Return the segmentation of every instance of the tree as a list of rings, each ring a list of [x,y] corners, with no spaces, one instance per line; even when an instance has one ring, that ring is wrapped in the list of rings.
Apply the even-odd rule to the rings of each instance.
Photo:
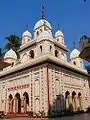
[[[1,48],[0,47],[0,60],[3,60],[3,58],[5,54],[4,50],[3,52]]]
[[[19,58],[18,50],[20,47],[20,40],[21,40],[17,35],[13,34],[12,34],[9,36],[5,38],[9,41],[8,42],[5,47],[6,50],[13,49]]]

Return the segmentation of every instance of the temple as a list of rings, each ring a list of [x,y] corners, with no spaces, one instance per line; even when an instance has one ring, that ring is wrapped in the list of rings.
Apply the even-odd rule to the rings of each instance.
[[[34,27],[34,31],[33,36],[28,29],[27,27],[26,31],[22,34],[22,42],[19,50],[18,51],[21,59],[17,59],[17,56],[15,52],[11,49],[7,52],[6,53],[4,57],[4,62],[9,63],[9,66],[7,66],[0,71],[0,110],[5,112],[5,114],[26,113],[29,111],[33,111],[33,112],[38,114],[39,117],[40,113],[40,112],[44,111],[45,112],[45,116],[53,115],[56,113],[54,112],[60,113],[60,112],[68,109],[71,107],[74,112],[83,110],[86,111],[90,104],[90,91],[88,79],[88,74],[86,69],[85,71],[83,60],[79,56],[80,53],[78,49],[74,48],[70,55],[70,59],[68,62],[67,57],[67,53],[69,50],[66,45],[64,39],[64,34],[59,27],[54,36],[52,34],[52,27],[50,23],[45,19],[43,14],[41,19],[36,23]]]

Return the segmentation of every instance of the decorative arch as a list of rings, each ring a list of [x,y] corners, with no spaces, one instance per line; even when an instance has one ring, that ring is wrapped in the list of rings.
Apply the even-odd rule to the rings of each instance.
[[[76,92],[74,90],[72,93],[72,100],[73,110],[74,112],[77,111],[77,103]]]
[[[21,103],[23,104],[21,104],[23,108],[24,113],[26,113],[28,109],[29,103],[29,96],[27,92],[25,91],[23,94],[22,102]]]
[[[13,96],[10,94],[8,97],[8,111],[9,113],[13,113]]]
[[[82,96],[80,92],[78,94],[78,100],[79,106],[78,107],[78,111],[81,111],[82,109]]]
[[[20,113],[21,111],[21,102],[20,95],[21,94],[17,93],[15,95],[15,111],[16,113]]]
[[[76,92],[74,90],[72,93],[72,99],[76,94]]]
[[[10,99],[8,100],[12,100],[13,98],[14,97],[10,94],[8,98]]]
[[[66,109],[69,109],[70,103],[70,92],[67,90],[65,93],[65,97],[66,105]]]
[[[68,98],[69,94],[70,95],[69,91],[66,91],[65,94],[65,98]]]

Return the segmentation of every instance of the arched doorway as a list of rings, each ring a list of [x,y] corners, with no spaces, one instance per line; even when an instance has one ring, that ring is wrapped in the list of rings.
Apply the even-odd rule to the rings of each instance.
[[[76,92],[74,90],[72,93],[72,99],[73,111],[77,111],[77,103]]]
[[[78,94],[78,104],[79,102],[78,110],[81,111],[82,109],[82,97],[80,91]]]
[[[25,114],[28,110],[29,104],[29,96],[27,92],[24,92],[23,97],[23,110]]]
[[[8,98],[8,111],[9,113],[13,113],[13,96],[10,94]]]
[[[20,113],[21,111],[21,102],[20,95],[21,94],[17,93],[15,95],[15,111],[16,113]]]
[[[69,91],[66,91],[65,93],[66,105],[66,109],[69,109],[70,103],[70,95]]]

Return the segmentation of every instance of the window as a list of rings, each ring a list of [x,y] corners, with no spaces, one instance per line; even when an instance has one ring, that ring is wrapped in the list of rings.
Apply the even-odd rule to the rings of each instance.
[[[12,62],[11,65],[12,68],[14,66],[14,62]]]
[[[34,50],[32,50],[29,52],[29,56],[32,58],[34,58]]]
[[[30,41],[30,39],[27,40]]]
[[[44,27],[44,30],[47,31],[46,27]]]
[[[59,41],[59,39],[56,40]]]
[[[40,29],[40,32],[42,32],[42,29]]]
[[[73,64],[76,65],[76,62],[74,60]]]
[[[42,53],[42,46],[40,44],[40,50]]]
[[[39,36],[39,31],[37,31],[37,36]]]
[[[55,57],[58,57],[58,52],[59,51],[55,50]]]
[[[61,53],[61,58],[64,59],[64,53]]]
[[[52,47],[50,44],[50,50],[51,52]]]

